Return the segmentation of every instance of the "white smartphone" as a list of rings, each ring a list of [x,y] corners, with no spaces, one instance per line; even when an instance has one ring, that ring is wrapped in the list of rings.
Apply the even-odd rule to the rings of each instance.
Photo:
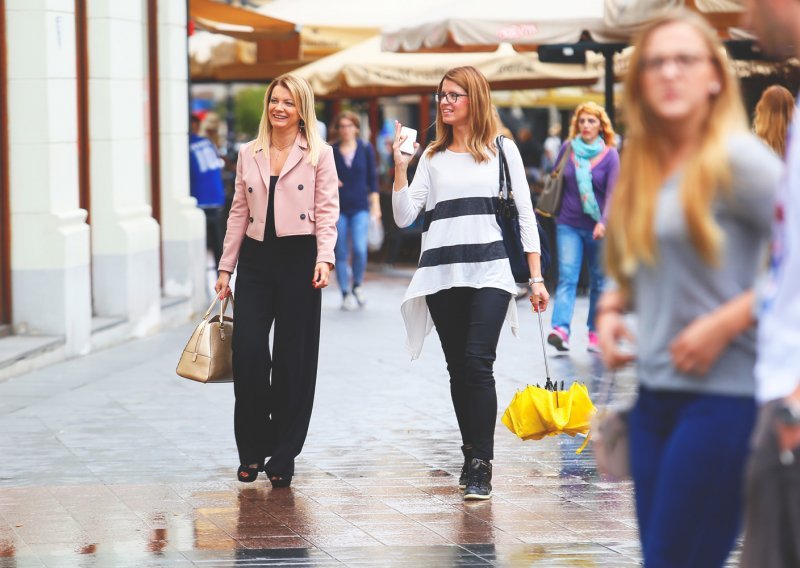
[[[401,153],[412,155],[415,153],[414,144],[416,142],[417,134],[416,130],[402,125],[400,133],[401,137],[406,136],[405,141],[401,145],[399,149]]]

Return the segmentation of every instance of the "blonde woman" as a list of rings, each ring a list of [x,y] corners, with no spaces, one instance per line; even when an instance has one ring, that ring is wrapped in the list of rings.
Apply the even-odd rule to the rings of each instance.
[[[634,359],[618,345],[625,338],[632,339],[621,315],[630,308],[638,317],[635,358],[640,389],[629,419],[631,468],[644,561],[647,567],[715,568],[724,564],[739,531],[744,465],[755,416],[754,387],[755,339],[751,316],[752,290],[769,238],[774,186],[781,172],[778,158],[748,131],[739,91],[715,31],[699,15],[680,10],[648,24],[637,40],[625,85],[624,104],[628,129],[625,157],[611,205],[607,238],[607,269],[618,288],[605,292],[598,305],[597,323],[604,362],[613,369]]]
[[[764,91],[755,109],[754,128],[755,134],[774,150],[778,156],[784,157],[787,137],[788,127],[792,120],[795,104],[794,97],[785,87],[774,85]]]
[[[554,309],[551,321],[552,329],[547,342],[560,351],[569,351],[573,316],[578,283],[584,256],[587,261],[590,280],[587,349],[595,353],[599,349],[595,326],[596,305],[603,288],[605,278],[602,268],[602,246],[607,220],[607,208],[619,171],[620,160],[615,145],[615,133],[605,110],[594,102],[588,102],[577,106],[572,119],[569,140],[563,145],[556,159],[557,164],[565,152],[570,152],[570,157],[564,169],[564,189],[560,212],[556,219],[556,236],[558,255],[558,282],[554,299]]]
[[[229,216],[216,290],[221,298],[230,294],[230,274],[237,269],[233,362],[235,402],[234,427],[240,462],[237,478],[243,482],[254,482],[259,471],[265,471],[273,487],[288,487],[294,473],[294,458],[301,452],[308,429],[314,397],[320,334],[321,289],[327,286],[333,265],[338,213],[338,181],[331,148],[319,137],[312,90],[304,79],[288,74],[277,78],[267,87],[258,138],[242,146],[238,157],[234,199]],[[269,351],[269,333],[274,325],[273,352]]]
[[[408,164],[412,156],[401,152],[401,125],[397,122],[394,144],[395,175],[393,197],[394,218],[400,228],[410,225],[424,209],[425,214],[420,261],[401,306],[407,332],[407,345],[413,360],[419,356],[426,335],[434,325],[439,336],[449,372],[451,395],[461,435],[464,461],[459,482],[466,499],[490,499],[491,493],[492,465],[497,406],[493,367],[499,336],[504,320],[517,332],[516,287],[495,215],[500,162],[496,145],[497,128],[491,107],[489,87],[485,77],[474,67],[458,67],[447,72],[439,85],[437,95],[436,138],[424,152],[410,187],[407,178]],[[531,277],[532,301],[540,311],[546,308],[548,297],[541,274],[538,233],[519,151],[512,141],[505,140],[503,146],[508,162],[513,187],[523,189],[515,192],[524,249],[527,253]]]

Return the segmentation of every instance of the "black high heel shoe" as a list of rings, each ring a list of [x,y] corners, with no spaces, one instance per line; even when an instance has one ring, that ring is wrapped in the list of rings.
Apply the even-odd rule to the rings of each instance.
[[[282,488],[286,488],[290,486],[292,480],[292,476],[288,476],[284,477],[272,475],[268,477],[273,489]]]
[[[246,483],[250,483],[255,481],[258,477],[258,473],[262,470],[263,466],[252,467],[245,465],[240,465],[237,472],[237,477],[238,481]]]

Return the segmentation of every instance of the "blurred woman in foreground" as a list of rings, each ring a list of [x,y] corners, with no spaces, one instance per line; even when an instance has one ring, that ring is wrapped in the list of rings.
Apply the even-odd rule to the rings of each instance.
[[[598,305],[597,324],[604,361],[613,369],[634,359],[620,349],[619,341],[632,338],[621,315],[630,308],[639,317],[636,356],[639,393],[629,418],[631,468],[644,561],[647,567],[722,567],[739,533],[744,465],[755,417],[754,386],[755,339],[751,317],[752,290],[770,234],[773,188],[780,173],[780,162],[770,150],[748,131],[738,85],[730,70],[716,33],[699,15],[679,10],[647,25],[637,41],[625,87],[624,103],[629,129],[619,180],[610,208],[607,249],[608,272],[617,287],[604,293]]]

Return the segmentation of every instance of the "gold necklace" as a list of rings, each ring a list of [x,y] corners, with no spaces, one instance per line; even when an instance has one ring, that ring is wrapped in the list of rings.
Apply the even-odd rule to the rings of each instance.
[[[288,144],[282,147],[277,146],[277,145],[270,142],[270,149],[274,149],[278,151],[279,153],[282,152],[293,144],[293,141]]]

